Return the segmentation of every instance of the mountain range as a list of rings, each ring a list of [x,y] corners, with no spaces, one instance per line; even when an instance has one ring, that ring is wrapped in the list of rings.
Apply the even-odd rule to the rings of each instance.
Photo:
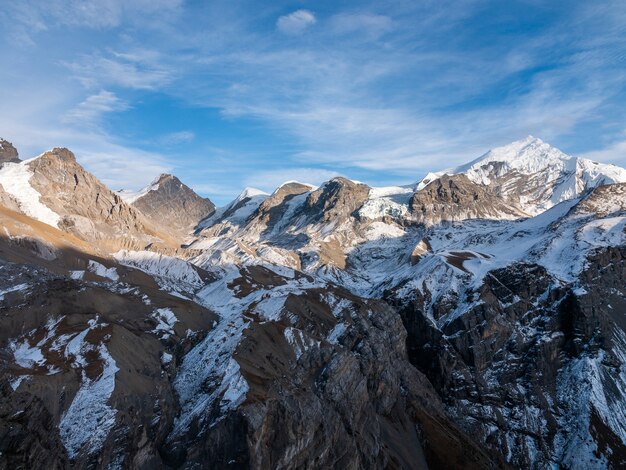
[[[374,187],[339,176],[318,186],[287,181],[270,194],[248,187],[228,205],[218,208],[172,175],[161,175],[140,192],[111,190],[83,168],[69,149],[56,148],[23,162],[11,143],[0,139],[0,468],[408,468],[624,468],[626,464],[626,169],[570,156],[532,136],[493,150],[465,165],[432,173],[408,186]]]

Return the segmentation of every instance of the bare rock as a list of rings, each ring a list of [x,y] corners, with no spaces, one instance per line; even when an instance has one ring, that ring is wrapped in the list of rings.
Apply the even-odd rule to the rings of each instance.
[[[21,161],[18,156],[18,152],[11,142],[8,142],[7,140],[0,138],[0,164],[6,162],[12,162],[16,163]]]
[[[144,195],[133,201],[132,205],[141,211],[154,225],[170,231],[176,235],[186,235],[196,227],[199,222],[215,212],[215,205],[207,198],[203,198],[198,195],[190,188],[184,184],[174,175],[162,174],[153,184],[151,189]]]
[[[66,148],[54,148],[28,164],[33,173],[29,183],[41,194],[40,201],[61,216],[60,228],[76,235],[85,240],[96,241],[104,248],[113,251],[123,248],[142,248],[151,243],[169,243],[175,245],[169,237],[160,232],[136,209],[123,201],[120,196],[111,191],[95,177],[78,164],[73,153]]]
[[[419,223],[433,225],[446,221],[455,221],[478,218],[489,219],[514,219],[528,216],[520,210],[510,205],[490,191],[487,187],[471,182],[465,174],[460,174],[452,176],[444,175],[428,184],[423,189],[415,191],[409,203],[409,209],[414,219]]]

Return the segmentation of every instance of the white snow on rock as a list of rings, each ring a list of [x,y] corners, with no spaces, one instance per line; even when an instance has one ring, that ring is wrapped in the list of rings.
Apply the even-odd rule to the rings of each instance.
[[[191,263],[182,259],[148,251],[138,251],[120,250],[112,256],[122,265],[138,269],[154,277],[161,289],[173,293],[180,293],[184,294],[192,292],[202,287],[204,283],[197,271]]]
[[[241,225],[254,212],[269,195],[269,194],[255,188],[246,187],[235,199],[225,206],[219,208],[209,217],[198,224],[199,229],[209,227],[218,222],[224,219],[234,225]]]
[[[22,291],[27,289],[29,286],[29,284],[24,283],[8,288],[4,289],[0,289],[0,301],[4,300],[4,296],[9,293]]]
[[[64,335],[58,339],[58,349],[63,352],[64,356],[72,361],[72,367],[80,369],[82,377],[81,386],[69,407],[62,417],[59,427],[61,439],[67,451],[70,459],[82,451],[92,454],[99,451],[115,423],[115,418],[117,411],[108,404],[115,387],[115,374],[119,369],[105,344],[95,345],[84,340],[88,333],[92,330],[106,326],[106,324],[98,324],[97,317],[88,322],[88,327],[74,336],[67,342],[68,336]],[[97,352],[103,364],[103,370],[100,376],[94,379],[89,378],[84,369],[88,362],[86,354],[93,351]]]
[[[153,311],[152,317],[157,321],[157,325],[153,331],[161,336],[166,339],[171,335],[175,333],[173,328],[175,324],[178,320],[172,310],[168,308],[160,308]]]
[[[4,163],[0,168],[0,184],[8,194],[9,194],[17,201],[22,212],[31,217],[39,221],[57,228],[61,217],[40,201],[41,194],[30,185],[29,180],[34,175],[28,164],[35,159],[31,159],[18,163]]]
[[[27,340],[24,341],[19,343],[15,342],[11,342],[9,345],[9,349],[13,352],[15,362],[21,367],[29,369],[38,366],[44,366],[45,360],[39,345],[31,346]]]
[[[514,183],[521,178],[527,178],[526,184],[531,190],[530,194],[522,195],[519,202],[521,210],[535,216],[564,201],[578,197],[586,190],[605,184],[626,182],[626,170],[611,164],[604,164],[566,154],[535,137],[530,136],[502,147],[495,148],[478,158],[464,165],[429,174],[416,186],[419,191],[430,182],[443,175],[465,174],[475,184],[490,185],[498,178],[512,177],[502,188],[502,196],[515,195],[517,190]]]
[[[210,410],[217,402],[221,412],[217,420],[222,419],[225,412],[238,406],[245,400],[249,387],[234,357],[235,351],[250,320],[244,313],[250,308],[265,320],[273,320],[281,317],[285,301],[289,293],[298,293],[302,287],[319,287],[323,284],[302,278],[298,279],[290,279],[286,285],[265,289],[259,287],[243,298],[239,297],[231,283],[242,276],[239,269],[231,265],[224,269],[219,279],[207,285],[197,293],[196,298],[201,304],[220,314],[220,320],[201,342],[196,345],[183,359],[177,370],[174,386],[180,400],[181,411],[175,422],[172,436],[177,436],[184,432],[195,419],[207,419],[206,410]]]
[[[375,222],[370,225],[366,228],[365,235],[367,240],[378,240],[382,238],[398,238],[406,235],[406,231],[398,226],[381,222]]]
[[[305,332],[299,329],[291,327],[287,327],[284,331],[284,335],[286,339],[293,349],[297,360],[302,356],[303,352],[304,353],[313,347],[320,347],[320,341],[314,339],[309,337]]]
[[[160,186],[158,182],[162,175],[158,175],[150,184],[143,188],[138,191],[135,191],[124,189],[116,191],[116,192],[126,203],[131,204],[135,202],[140,198],[144,196],[150,192],[158,190]]]
[[[88,271],[89,271],[101,277],[107,278],[113,281],[119,281],[119,276],[115,267],[107,268],[100,263],[93,260],[89,260],[88,267]]]
[[[9,349],[13,354],[15,362],[22,367],[28,369],[44,367],[47,365],[42,349],[47,342],[55,335],[56,327],[61,320],[49,319],[44,327],[46,332],[43,338],[33,345],[31,340],[34,335],[35,331],[32,331],[24,337],[22,341],[11,340],[9,343]],[[48,373],[54,373],[54,367],[47,367]]]
[[[70,458],[74,457],[84,448],[90,454],[99,451],[115,423],[116,410],[108,405],[108,401],[115,388],[115,374],[119,369],[105,346],[101,345],[98,349],[100,356],[104,363],[103,372],[96,380],[89,379],[83,370],[83,381],[81,387],[74,398],[70,406],[62,418],[59,426],[61,438]]]

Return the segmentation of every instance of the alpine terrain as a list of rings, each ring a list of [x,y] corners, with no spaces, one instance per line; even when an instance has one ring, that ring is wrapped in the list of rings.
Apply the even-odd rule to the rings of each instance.
[[[0,139],[0,468],[99,469],[251,468],[256,469],[390,469],[626,468],[626,169],[569,156],[539,139],[530,137],[489,152],[466,165],[431,173],[408,186],[374,187],[339,176],[318,186],[288,181],[269,194],[249,187],[227,206],[217,208],[172,175],[161,175],[140,192],[113,191],[84,169],[71,151],[60,147],[24,161],[10,142]]]

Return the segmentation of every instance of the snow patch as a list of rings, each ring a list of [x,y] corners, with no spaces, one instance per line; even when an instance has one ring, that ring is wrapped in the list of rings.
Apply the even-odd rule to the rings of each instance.
[[[100,263],[93,260],[89,260],[88,271],[93,273],[101,277],[107,278],[113,281],[119,281],[119,276],[115,267],[107,268]]]
[[[4,163],[0,168],[0,184],[8,194],[10,194],[18,203],[21,210],[27,215],[39,221],[57,228],[60,221],[61,217],[40,201],[41,194],[30,185],[30,179],[33,175],[33,172],[28,165],[33,159],[17,163]]]

